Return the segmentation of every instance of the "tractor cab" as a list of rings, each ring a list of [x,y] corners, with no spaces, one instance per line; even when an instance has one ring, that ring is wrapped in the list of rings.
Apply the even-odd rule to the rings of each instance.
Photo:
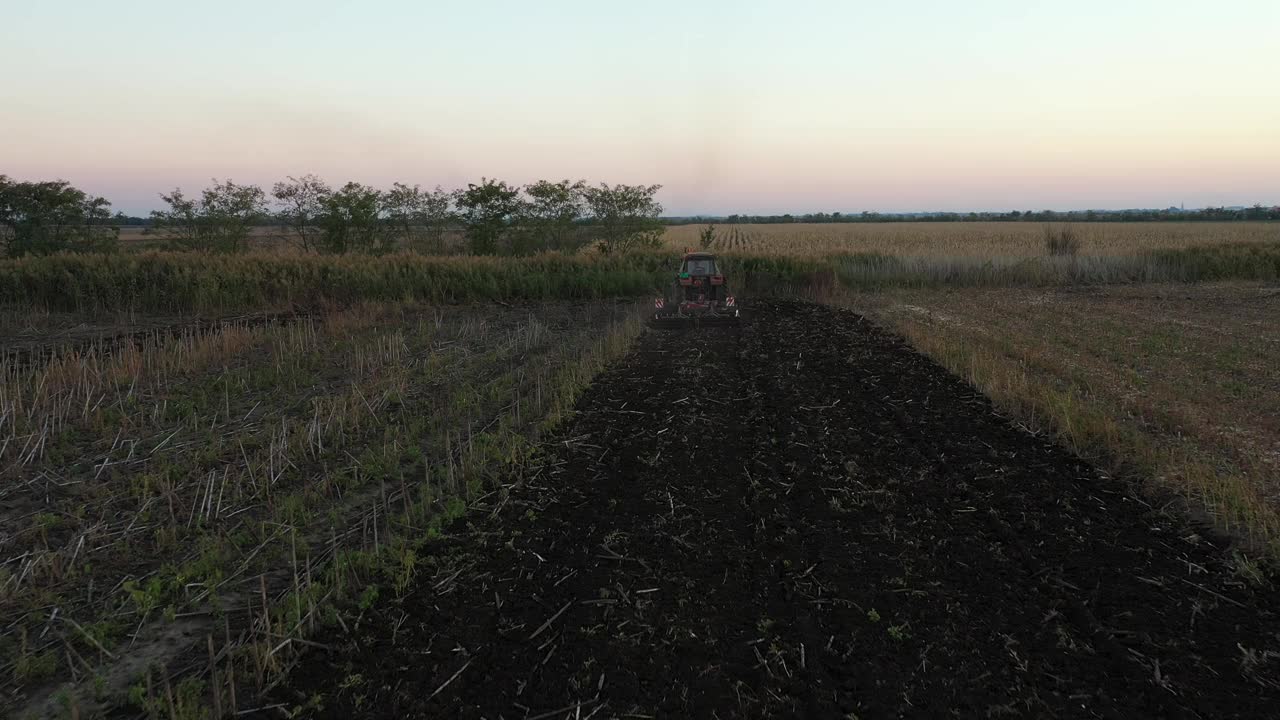
[[[684,256],[677,280],[680,286],[710,289],[710,288],[723,286],[725,282],[724,276],[719,273],[715,257],[709,253],[689,253]]]
[[[706,253],[690,253],[684,257],[680,271],[681,277],[709,277],[719,275],[714,256]]]

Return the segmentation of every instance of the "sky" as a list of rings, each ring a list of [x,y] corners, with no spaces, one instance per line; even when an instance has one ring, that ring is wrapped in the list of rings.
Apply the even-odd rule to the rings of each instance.
[[[217,178],[268,186],[284,177],[315,173],[335,184],[353,180],[384,187],[395,181],[452,188],[490,176],[521,184],[546,178],[664,185],[659,196],[668,214],[1051,209],[1280,204],[1280,3],[1275,0],[870,2],[841,1],[657,0],[631,3],[573,0],[459,2],[431,0],[227,0],[205,3],[141,0],[0,0],[0,173],[26,180],[61,178],[112,201],[115,209],[141,214],[160,206],[159,193],[178,187],[195,192]]]

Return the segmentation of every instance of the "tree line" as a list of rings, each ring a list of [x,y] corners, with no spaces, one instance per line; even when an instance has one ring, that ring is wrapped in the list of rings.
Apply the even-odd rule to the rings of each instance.
[[[118,230],[111,222],[109,211],[110,204],[105,198],[92,196],[63,181],[17,182],[4,175],[0,175],[0,237],[9,255],[46,254],[61,251],[85,252],[114,250],[118,237]]]
[[[63,181],[19,182],[0,174],[0,237],[9,256],[62,252],[112,251],[117,248],[120,225],[141,225],[165,233],[182,249],[235,252],[247,249],[254,226],[278,224],[289,242],[303,251],[379,253],[406,247],[432,252],[445,252],[448,231],[462,231],[471,253],[481,255],[525,255],[548,251],[572,252],[593,243],[603,254],[659,245],[662,207],[655,197],[661,185],[589,184],[583,181],[539,181],[521,187],[487,177],[452,192],[396,182],[386,190],[352,181],[335,188],[315,175],[287,178],[267,190],[257,185],[215,180],[197,194],[189,195],[180,188],[159,196],[165,207],[145,220],[109,212],[110,204],[105,198],[91,196]]]
[[[269,188],[220,180],[190,196],[180,188],[159,195],[165,207],[145,219],[110,213],[110,201],[87,193],[62,180],[21,182],[0,174],[0,242],[9,256],[63,252],[110,252],[118,248],[119,226],[138,225],[166,232],[174,245],[187,249],[230,252],[246,250],[254,226],[277,224],[290,243],[303,250],[335,253],[382,252],[405,247],[437,253],[446,251],[446,233],[461,231],[471,254],[527,255],[545,251],[573,252],[592,243],[605,254],[658,245],[664,224],[703,223],[709,218],[661,218],[662,207],[655,197],[661,185],[590,185],[582,181],[540,181],[522,186],[487,178],[452,192],[396,182],[387,190],[351,181],[335,188],[315,175],[287,178]],[[890,214],[872,212],[765,215],[736,214],[714,220],[726,224],[901,222],[1072,222],[1280,220],[1280,208],[1257,205],[1247,208],[1209,208],[1197,210],[1038,211]]]
[[[1182,221],[1253,221],[1280,220],[1280,206],[1270,207],[1257,204],[1251,207],[1224,207],[1183,210],[1175,208],[1110,210],[975,212],[882,213],[867,211],[859,213],[823,212],[804,214],[763,215],[735,214],[717,218],[695,217],[665,219],[666,224],[701,224],[712,220],[724,224],[846,223],[926,222],[1137,222]]]

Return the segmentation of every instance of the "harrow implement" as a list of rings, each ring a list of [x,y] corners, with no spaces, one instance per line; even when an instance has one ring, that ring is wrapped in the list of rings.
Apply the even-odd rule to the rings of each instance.
[[[684,256],[680,269],[665,298],[655,298],[655,312],[650,324],[654,327],[669,329],[708,326],[733,326],[738,324],[741,317],[736,298],[729,293],[727,279],[719,270],[714,255],[703,252],[690,252]]]

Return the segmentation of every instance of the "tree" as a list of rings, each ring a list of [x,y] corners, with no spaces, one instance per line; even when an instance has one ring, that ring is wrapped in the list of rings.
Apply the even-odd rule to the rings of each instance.
[[[393,232],[400,237],[407,246],[413,239],[415,226],[419,225],[426,211],[429,194],[424,193],[418,185],[408,186],[396,181],[391,190],[382,195],[382,207]]]
[[[326,201],[333,192],[324,180],[314,175],[309,174],[300,178],[288,177],[288,182],[276,182],[273,188],[272,195],[279,207],[278,216],[296,237],[297,245],[304,250],[316,249],[322,231],[316,226],[324,211]]]
[[[214,248],[236,251],[244,250],[252,228],[263,221],[267,213],[266,196],[263,190],[255,185],[237,185],[229,179],[219,185],[215,179],[213,187],[205,189],[202,193],[202,201],[205,212],[211,221]]]
[[[166,230],[173,235],[175,244],[188,248],[200,247],[204,236],[203,229],[204,221],[197,201],[186,197],[181,188],[175,188],[170,194],[160,194],[161,200],[169,206],[168,210],[152,211],[152,227],[156,230]]]
[[[524,190],[527,198],[521,235],[522,251],[555,250],[569,251],[576,250],[581,244],[575,223],[581,218],[584,206],[583,193],[586,187],[583,181],[572,182],[565,180],[555,183],[543,180],[526,186]]]
[[[111,216],[111,224],[118,227],[127,226],[143,227],[149,225],[150,221],[141,217],[127,215],[120,211],[118,211]]]
[[[169,230],[174,233],[177,244],[186,248],[233,252],[245,249],[252,227],[263,220],[267,212],[265,192],[257,185],[238,185],[229,179],[221,183],[214,179],[214,185],[203,190],[199,200],[186,197],[180,188],[160,197],[170,207],[166,210],[151,212],[155,227]]]
[[[4,175],[0,175],[0,237],[5,243],[7,253],[11,256],[30,254],[47,254],[62,251],[80,252],[107,251],[115,249],[118,238],[118,228],[110,224],[109,202],[100,197],[93,197],[63,181],[16,182]]]
[[[383,231],[382,212],[382,194],[377,189],[354,182],[349,182],[343,187],[329,195],[324,202],[324,212],[322,222],[324,247],[331,252],[342,253],[354,251],[375,251],[388,249],[389,236]]]
[[[458,191],[455,198],[459,218],[463,224],[473,253],[480,255],[496,254],[510,227],[518,222],[524,209],[524,205],[519,196],[519,189],[500,181],[483,178],[481,184],[469,184],[466,190]]]
[[[584,197],[599,239],[598,248],[605,254],[626,252],[636,248],[658,246],[664,228],[659,218],[663,208],[654,198],[661,185],[633,186],[620,184],[612,186],[602,183],[597,187],[589,187],[584,190]]]
[[[444,252],[444,236],[452,220],[451,208],[453,196],[437,185],[435,189],[429,193],[424,194],[424,203],[420,221],[430,242],[429,249],[434,252],[440,253]]]

